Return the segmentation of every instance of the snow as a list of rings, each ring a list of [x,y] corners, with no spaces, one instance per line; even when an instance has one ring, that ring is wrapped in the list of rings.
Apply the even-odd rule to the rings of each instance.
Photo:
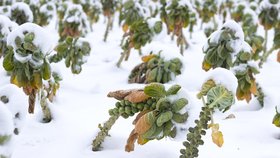
[[[3,35],[4,35],[3,40],[7,40],[6,39],[8,35],[17,25],[15,22],[13,22],[7,17],[3,15],[0,15],[0,34]]]
[[[52,50],[53,50],[55,41],[53,41],[53,37],[43,28],[38,25],[31,23],[25,23],[16,28],[8,35],[7,40],[7,45],[13,46],[15,54],[17,54],[16,51],[18,48],[15,43],[15,40],[17,36],[21,38],[23,41],[24,36],[24,32],[33,32],[35,35],[33,42],[35,45],[36,46],[40,48],[41,52],[45,55],[49,54]],[[24,63],[25,62],[31,60],[31,56],[30,55],[25,58],[23,57],[15,56],[17,60],[18,60]],[[46,42],[46,39],[50,40],[48,41],[50,42]]]
[[[17,9],[23,11],[24,13],[27,17],[28,22],[33,22],[33,14],[30,8],[26,3],[22,2],[18,2],[14,3],[11,7],[11,12],[12,12]]]
[[[1,126],[0,131],[0,136],[3,136],[12,135],[13,131],[13,128],[12,115],[5,105],[0,100],[0,128]]]
[[[241,40],[244,40],[244,34],[242,29],[240,25],[233,20],[229,20],[227,21],[223,24],[223,28],[229,28],[229,29],[234,31],[235,35],[235,37]]]
[[[26,96],[23,91],[16,86],[11,84],[9,84],[2,87],[0,87],[0,96],[6,96],[9,100],[9,102],[4,105],[9,109],[13,117],[14,127],[18,129],[20,133],[21,128],[24,126],[26,118],[27,112],[27,107],[28,101]]]
[[[225,88],[226,88],[234,94],[235,94],[237,87],[238,84],[237,79],[233,73],[229,70],[222,68],[215,68],[217,69],[210,70],[208,76],[205,81],[205,82],[211,79],[214,80],[217,86],[219,84],[225,86]]]

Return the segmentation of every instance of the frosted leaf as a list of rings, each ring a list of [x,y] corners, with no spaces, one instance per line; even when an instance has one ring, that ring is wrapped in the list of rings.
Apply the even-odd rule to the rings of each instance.
[[[215,68],[217,69],[210,70],[207,75],[205,82],[211,79],[214,80],[217,86],[218,84],[222,85],[234,94],[236,93],[236,91],[238,84],[237,78],[235,77],[234,73],[229,70],[222,68]]]
[[[17,36],[23,40],[25,32],[26,33],[28,33],[33,32],[35,36],[34,37],[33,44],[40,49],[43,54],[46,55],[52,51],[54,47],[52,43],[50,42],[46,42],[46,39],[50,39],[51,37],[47,31],[43,28],[38,25],[31,23],[26,23],[22,25],[21,25],[15,29],[8,35],[7,40],[7,45],[9,45],[13,47],[15,55],[18,48],[16,45],[15,40]]]

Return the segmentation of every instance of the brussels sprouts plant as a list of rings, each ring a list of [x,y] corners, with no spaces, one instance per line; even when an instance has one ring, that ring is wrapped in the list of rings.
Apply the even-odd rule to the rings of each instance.
[[[60,41],[61,41],[65,40],[67,36],[72,36],[70,37],[76,38],[81,36],[85,36],[86,33],[90,32],[90,25],[88,21],[87,17],[82,8],[81,5],[74,4],[70,4],[67,6],[66,4],[66,8],[67,8],[63,16],[63,6],[61,6],[62,8],[62,12],[59,14],[62,14],[63,18],[59,23],[59,27],[58,31],[60,36]]]
[[[17,26],[17,24],[11,21],[8,17],[1,15],[0,16],[0,58],[5,55],[8,49],[7,46],[7,37],[10,32]]]
[[[60,42],[56,48],[57,53],[50,57],[50,62],[54,62],[56,63],[60,61],[64,58],[65,60],[65,64],[67,68],[71,66],[71,70],[73,74],[79,74],[82,70],[82,65],[86,62],[91,50],[91,47],[88,41],[83,38],[77,38],[67,37],[65,41],[64,42]]]
[[[26,3],[22,2],[16,2],[18,3],[14,3],[11,7],[10,19],[20,25],[28,22],[33,22],[33,15],[32,11],[28,5]]]
[[[190,21],[190,15],[191,13],[190,6],[188,6],[188,4],[177,0],[173,0],[169,3],[168,3],[164,0],[162,1],[161,2],[162,6],[161,11],[161,17],[166,25],[168,30],[168,34],[172,33],[172,39],[175,35],[177,38],[177,46],[180,46],[180,53],[183,54],[185,48],[187,48],[189,44],[188,43],[183,32],[183,28],[185,28],[189,25]]]
[[[116,9],[117,3],[117,1],[115,0],[101,0],[103,14],[107,19],[107,24],[104,36],[104,42],[106,42],[109,32],[112,29],[113,25],[113,17]]]
[[[123,45],[122,46],[123,51],[120,58],[117,63],[117,67],[120,67],[122,61],[124,60],[128,60],[132,48],[136,49],[140,51],[142,47],[151,42],[154,35],[160,33],[162,29],[162,25],[161,21],[151,21],[155,19],[148,19],[146,20],[140,20],[136,21],[129,27],[129,31],[125,34],[125,41]]]
[[[181,74],[182,64],[182,63],[179,58],[175,58],[170,60],[164,60],[164,58],[159,55],[150,54],[150,55],[142,57],[142,61],[144,62],[138,65],[132,70],[130,75],[129,76],[129,83],[151,83],[153,82],[166,83],[171,80],[172,80],[172,77],[176,76]]]
[[[217,110],[224,112],[228,110],[235,102],[234,96],[234,92],[228,89],[224,84],[218,84],[211,78],[203,84],[201,89],[197,96],[203,102],[203,106],[199,115],[199,119],[195,120],[195,127],[191,127],[188,129],[187,140],[183,142],[184,148],[180,150],[181,155],[180,158],[194,158],[199,156],[199,148],[198,150],[199,145],[203,145],[204,141],[202,140],[202,136],[206,134],[206,130],[210,128],[212,129],[212,140],[217,146],[221,147],[224,141],[222,132],[219,129],[219,124],[215,123],[214,124],[213,113]]]
[[[164,85],[157,83],[151,83],[143,89],[125,90],[110,92],[108,96],[119,100],[113,109],[109,110],[110,118],[103,126],[99,125],[100,131],[94,140],[92,145],[94,151],[100,150],[101,144],[104,140],[112,126],[115,122],[120,116],[126,119],[126,118],[131,117],[137,114],[137,115],[133,123],[135,127],[132,131],[127,141],[125,148],[126,151],[129,152],[134,150],[134,144],[137,139],[138,144],[143,145],[149,141],[157,139],[161,139],[165,137],[169,137],[174,138],[180,130],[177,126],[179,124],[183,124],[187,121],[188,113],[186,107],[189,101],[185,98],[181,98],[177,96],[181,88],[179,85],[173,85],[166,91]],[[170,99],[171,96],[174,99]]]
[[[265,33],[264,38],[263,55],[260,64],[260,66],[264,63],[271,52],[277,48],[272,47],[270,50],[267,50],[267,42],[268,30],[269,30],[276,26],[279,21],[278,17],[279,11],[279,5],[280,1],[278,0],[265,0],[261,2],[260,7],[260,12],[258,17],[259,19],[260,24],[264,27]]]
[[[38,15],[36,19],[36,23],[41,26],[44,26],[49,24],[52,19],[53,19],[55,15],[56,9],[55,3],[51,2],[49,2],[47,3],[42,5],[39,10]]]
[[[239,100],[243,100],[245,99],[248,103],[251,99],[251,94],[255,95],[262,94],[256,90],[258,90],[254,75],[258,73],[258,66],[252,60],[252,49],[247,42],[244,41],[244,34],[241,27],[233,21],[227,21],[221,29],[216,31],[209,37],[208,42],[204,47],[204,53],[206,54],[203,61],[203,69],[207,71],[211,68],[215,68],[220,67],[228,69],[234,68],[233,69],[238,80],[238,86],[237,90],[236,95]],[[236,44],[240,45],[237,48]]]
[[[43,89],[43,80],[49,80],[52,74],[51,67],[47,58],[47,56],[50,52],[52,50],[52,46],[49,44],[44,42],[44,38],[48,38],[48,34],[46,33],[44,29],[37,25],[32,23],[25,23],[14,30],[9,34],[7,38],[8,52],[4,59],[3,64],[5,70],[11,73],[11,83],[23,88],[24,92],[29,96],[29,104],[28,113],[34,113],[35,102],[37,96]]]

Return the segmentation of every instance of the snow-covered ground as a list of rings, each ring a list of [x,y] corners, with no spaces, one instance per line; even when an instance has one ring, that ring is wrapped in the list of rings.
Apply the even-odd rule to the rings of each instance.
[[[124,151],[125,144],[130,132],[133,128],[132,119],[126,119],[120,118],[113,127],[110,133],[111,137],[106,138],[102,151],[95,152],[91,151],[91,143],[99,130],[97,125],[105,121],[109,118],[108,110],[114,106],[116,100],[107,97],[107,93],[114,90],[136,88],[143,88],[144,84],[128,84],[127,80],[131,69],[141,61],[137,51],[132,52],[130,58],[127,62],[123,62],[121,68],[116,68],[116,63],[121,53],[120,42],[122,35],[121,29],[115,24],[108,38],[108,42],[103,43],[103,36],[105,29],[104,19],[101,18],[98,23],[93,25],[93,32],[87,35],[87,39],[91,42],[92,47],[92,51],[87,63],[83,67],[81,74],[77,75],[73,75],[70,70],[65,68],[64,63],[59,63],[56,69],[59,69],[64,79],[63,80],[57,96],[51,107],[54,117],[50,123],[40,123],[41,112],[38,102],[34,114],[28,114],[25,124],[19,135],[14,137],[14,144],[15,146],[12,158],[98,158],[174,158],[179,157],[184,139],[179,140],[163,139],[159,141],[151,141],[143,146],[136,145],[135,151],[128,153]],[[264,108],[260,107],[255,98],[248,104],[244,101],[238,101],[225,113],[215,113],[215,121],[220,124],[221,131],[223,132],[225,144],[220,148],[212,143],[210,129],[203,138],[205,145],[199,147],[199,158],[235,158],[239,157],[254,158],[280,158],[280,152],[278,152],[280,144],[280,130],[272,124],[272,119],[275,113],[275,106],[280,106],[280,97],[279,93],[280,89],[280,64],[276,62],[276,52],[274,52],[263,66],[256,78],[258,83],[262,86],[266,96]],[[164,36],[165,33],[159,35],[154,41],[143,48],[142,53],[149,54],[152,49],[155,54],[161,49],[166,56],[166,58],[173,57],[181,57],[184,65],[184,69],[181,75],[177,76],[175,80],[167,84],[179,84],[188,92],[192,99],[193,106],[202,107],[202,102],[196,98],[196,94],[207,76],[207,73],[201,68],[203,57],[202,48],[207,39],[202,31],[196,30],[190,40],[191,45],[189,49],[184,52],[184,56],[180,56],[179,49],[176,45],[175,41],[171,41],[169,36]],[[0,87],[9,84],[9,79],[1,65],[0,70]],[[236,118],[230,119],[225,119],[229,114],[234,114]],[[46,28],[55,36],[57,36],[52,27]],[[22,102],[22,103],[27,106],[28,102]],[[44,42],[50,42],[47,38]],[[186,36],[189,36],[186,29]],[[0,62],[2,66],[3,58]]]

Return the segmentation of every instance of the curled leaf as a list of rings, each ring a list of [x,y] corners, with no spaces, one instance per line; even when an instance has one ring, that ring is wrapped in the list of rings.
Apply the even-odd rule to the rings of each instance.
[[[140,90],[136,91],[133,91],[129,94],[127,96],[126,95],[124,99],[130,101],[132,103],[138,103],[146,101],[149,97],[150,98],[149,96],[144,93],[144,91]]]
[[[168,96],[169,95],[173,95],[177,94],[177,93],[181,88],[181,86],[177,84],[172,86],[167,90],[166,95]]]
[[[125,147],[125,151],[128,152],[134,151],[134,144],[137,139],[139,135],[134,131],[136,130],[132,130],[132,132],[130,134],[129,138],[127,139],[127,143]]]
[[[133,91],[137,91],[137,89],[131,89],[129,90],[121,90],[110,92],[107,94],[107,97],[112,97],[118,100],[122,100]]]
[[[227,90],[224,86],[219,85],[217,86],[212,88],[208,91],[207,96],[207,105],[211,108],[217,108],[221,111],[225,111],[229,109],[234,102],[234,96],[231,91]]]

